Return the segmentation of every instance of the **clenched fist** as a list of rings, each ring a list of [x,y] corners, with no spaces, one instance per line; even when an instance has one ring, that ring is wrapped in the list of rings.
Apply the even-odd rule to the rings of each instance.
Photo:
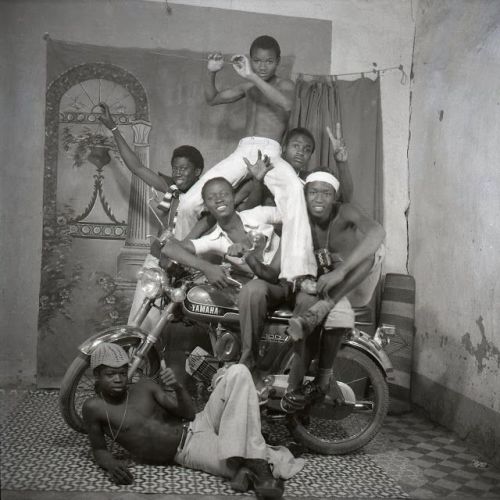
[[[224,64],[222,53],[218,52],[216,52],[208,54],[208,62],[207,67],[210,72],[217,72],[221,70]]]

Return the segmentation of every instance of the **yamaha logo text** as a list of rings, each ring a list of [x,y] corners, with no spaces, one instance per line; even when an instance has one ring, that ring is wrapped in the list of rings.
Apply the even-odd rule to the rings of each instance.
[[[196,313],[204,314],[217,316],[220,315],[220,310],[218,307],[210,305],[194,304],[189,303],[191,304],[188,304],[189,309],[193,312]]]

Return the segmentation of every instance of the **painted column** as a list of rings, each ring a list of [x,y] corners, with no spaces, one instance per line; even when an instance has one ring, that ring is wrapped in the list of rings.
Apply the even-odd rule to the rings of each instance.
[[[150,242],[146,235],[150,234],[149,211],[148,205],[149,187],[134,174],[131,183],[129,202],[127,236],[118,258],[118,277],[122,282],[124,288],[128,288],[127,283],[134,287],[137,279],[137,275],[148,252]],[[134,150],[143,165],[149,168],[149,157],[150,145],[148,141],[151,125],[147,121],[139,120],[132,124],[134,136]]]

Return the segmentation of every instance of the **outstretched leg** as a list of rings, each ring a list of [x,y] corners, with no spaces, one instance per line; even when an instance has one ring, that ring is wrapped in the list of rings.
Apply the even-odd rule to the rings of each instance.
[[[228,466],[227,460],[234,457],[239,457],[245,459],[266,459],[266,444],[261,433],[260,413],[257,393],[249,370],[242,363],[230,366],[213,391],[203,411],[197,414],[195,420],[191,425],[191,430],[184,447],[176,456],[176,461],[187,467],[202,470],[217,475],[232,477],[235,471],[234,467]]]
[[[274,196],[276,205],[281,214],[283,225],[281,242],[282,248],[282,256],[280,277],[291,281],[300,276],[310,275],[315,276],[317,269],[313,248],[312,238],[307,211],[303,185],[293,168],[280,156],[270,158],[274,168],[265,175],[264,182]]]
[[[175,457],[176,462],[187,467],[202,470],[217,475],[233,478],[235,488],[244,489],[251,483],[258,494],[271,498],[280,498],[283,493],[282,481],[274,479],[267,461],[267,446],[261,432],[260,412],[256,390],[249,370],[242,364],[231,365],[217,384],[206,405],[204,410],[197,415],[183,449]]]

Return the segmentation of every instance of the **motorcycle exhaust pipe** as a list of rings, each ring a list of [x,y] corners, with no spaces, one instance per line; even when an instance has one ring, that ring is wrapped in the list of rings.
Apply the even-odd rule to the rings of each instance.
[[[361,413],[366,412],[373,412],[374,410],[374,406],[375,406],[373,402],[368,401],[362,402],[364,401],[359,401],[353,404],[353,411]]]

